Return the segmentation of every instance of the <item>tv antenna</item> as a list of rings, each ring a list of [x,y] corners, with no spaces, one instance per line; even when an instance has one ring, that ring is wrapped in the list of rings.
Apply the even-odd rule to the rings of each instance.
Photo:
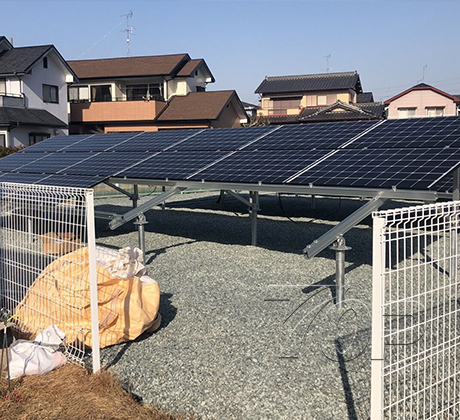
[[[133,34],[134,27],[130,26],[129,21],[133,16],[133,12],[131,10],[129,13],[122,15],[119,16],[122,17],[126,17],[126,29],[125,29],[121,31],[126,33],[127,51],[127,56],[129,56],[131,55],[130,46],[130,35]]]
[[[426,63],[423,67],[423,72],[422,81],[424,84],[425,80],[425,73],[426,69],[428,66]]]
[[[331,54],[329,54],[323,57],[326,58],[327,63],[326,72],[327,73],[329,73],[332,69],[333,68],[329,66],[329,61],[331,57]]]

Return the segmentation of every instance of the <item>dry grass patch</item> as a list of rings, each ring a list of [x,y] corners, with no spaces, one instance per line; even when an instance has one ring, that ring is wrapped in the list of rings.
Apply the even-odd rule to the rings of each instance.
[[[110,372],[104,371],[94,375],[90,374],[83,368],[70,363],[58,369],[45,375],[37,376],[26,376],[12,381],[12,392],[8,393],[7,382],[2,375],[0,386],[0,419],[5,420],[61,419],[122,420],[182,420],[183,416],[162,412],[155,408],[141,405],[127,392],[123,390],[120,384]]]

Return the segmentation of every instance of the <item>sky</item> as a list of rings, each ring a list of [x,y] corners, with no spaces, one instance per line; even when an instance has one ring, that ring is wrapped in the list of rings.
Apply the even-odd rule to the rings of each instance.
[[[251,0],[171,0],[167,1],[67,0],[0,0],[3,10],[10,18],[2,20],[0,34],[13,39],[15,47],[54,44],[65,59],[89,59],[127,56],[126,27],[133,27],[129,45],[130,56],[187,53],[193,58],[204,58],[217,82],[207,86],[209,90],[235,89],[243,102],[258,103],[258,97],[254,91],[266,76],[291,75],[358,70],[364,91],[373,91],[375,100],[383,101],[422,81],[452,94],[460,94],[460,53],[458,29],[460,14],[460,0]],[[126,15],[131,12],[133,17],[127,20]]]

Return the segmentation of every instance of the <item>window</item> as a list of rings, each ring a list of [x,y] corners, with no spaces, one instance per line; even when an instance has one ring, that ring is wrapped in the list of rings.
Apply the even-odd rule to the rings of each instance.
[[[426,107],[426,113],[427,117],[440,117],[444,116],[444,107]]]
[[[111,85],[102,85],[98,86],[91,86],[91,101],[96,102],[103,102],[112,101],[111,89]]]
[[[327,105],[327,95],[318,95],[317,100],[317,105],[319,106],[323,106]]]
[[[75,86],[70,86],[72,87],[69,87],[68,95],[70,103],[71,102],[77,102],[88,101],[89,99],[89,90],[88,86],[83,86],[79,87]]]
[[[0,133],[0,147],[6,147],[6,134]]]
[[[399,118],[413,118],[417,116],[416,113],[416,109],[418,108],[400,108],[398,109],[399,113]]]
[[[48,67],[48,57],[44,57],[43,60],[43,68],[47,69]]]
[[[0,95],[5,95],[6,93],[6,79],[0,79]]]
[[[287,109],[299,109],[301,103],[302,97],[280,97],[276,98],[272,98],[268,103],[269,115],[282,115],[287,114]],[[267,102],[264,103],[267,104]]]
[[[58,90],[58,86],[49,85],[43,84],[43,101],[49,103],[59,103]]]
[[[201,86],[196,86],[196,92],[205,92],[206,90],[206,88]]]
[[[128,101],[153,100],[161,99],[160,84],[143,84],[141,85],[126,85],[126,96]]]
[[[29,133],[29,145],[32,145],[42,141],[49,138],[50,136],[50,134],[46,133]]]

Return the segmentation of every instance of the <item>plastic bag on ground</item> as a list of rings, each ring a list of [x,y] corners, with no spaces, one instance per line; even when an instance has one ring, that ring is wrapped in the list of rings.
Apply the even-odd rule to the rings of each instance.
[[[66,363],[66,356],[58,350],[60,345],[65,340],[65,334],[54,325],[50,325],[49,327],[39,333],[34,341],[20,340],[15,341],[10,347],[9,358],[9,368],[11,380],[22,375],[29,375],[44,374]]]

